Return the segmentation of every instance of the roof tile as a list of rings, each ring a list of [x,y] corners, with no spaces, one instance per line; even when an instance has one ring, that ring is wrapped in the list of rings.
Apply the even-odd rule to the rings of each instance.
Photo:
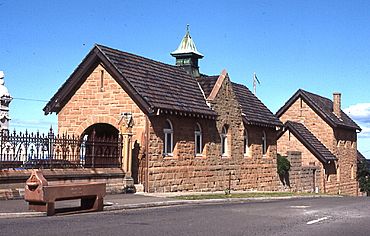
[[[289,121],[287,121],[284,125],[285,127],[291,131],[306,148],[310,150],[310,152],[314,154],[319,160],[326,163],[332,160],[337,160],[337,159],[315,136],[301,123]],[[279,136],[283,135],[281,133]]]
[[[278,118],[251,92],[246,86],[236,83],[232,83],[233,90],[239,103],[241,106],[245,122],[251,124],[259,124],[273,126],[282,126],[282,124]],[[197,80],[201,86],[206,97],[208,97],[210,94],[219,76],[209,76],[203,75]]]
[[[285,104],[284,106],[280,108],[276,114],[279,118],[293,103],[298,97],[302,97],[308,104],[311,107],[328,123],[332,126],[337,127],[341,127],[360,130],[362,129],[345,113],[341,110],[341,116],[339,119],[333,112],[333,103],[330,99],[299,89]]]
[[[208,107],[204,98],[197,84],[196,80],[191,77],[186,71],[176,66],[169,65],[139,56],[107,47],[105,46],[98,45],[98,47],[110,61],[120,72],[123,76],[137,91],[139,95],[144,97],[153,107],[163,109],[210,115],[215,115],[215,112]]]

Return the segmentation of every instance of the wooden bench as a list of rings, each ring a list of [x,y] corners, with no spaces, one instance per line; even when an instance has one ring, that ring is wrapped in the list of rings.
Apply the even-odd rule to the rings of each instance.
[[[106,183],[76,183],[56,185],[49,185],[40,170],[34,170],[29,178],[26,182],[24,199],[29,203],[29,209],[31,210],[45,212],[50,216],[55,214],[55,202],[64,200],[81,199],[81,205],[79,210],[84,211],[103,211],[103,199],[106,193]]]

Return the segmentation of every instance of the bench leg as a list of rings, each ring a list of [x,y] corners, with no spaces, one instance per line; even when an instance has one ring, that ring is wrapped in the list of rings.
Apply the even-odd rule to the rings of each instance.
[[[46,202],[48,203],[40,202],[29,202],[29,210],[40,212],[46,212],[47,216],[50,216],[55,214],[55,203],[53,202]]]
[[[50,216],[55,215],[55,202],[49,202],[47,203],[46,204],[47,212],[47,216]]]
[[[91,209],[95,211],[102,211],[103,209],[103,199],[102,197],[94,196],[95,197],[83,198],[81,200],[81,208],[84,209]]]
[[[94,203],[94,209],[97,211],[103,211],[103,209],[104,203],[103,198],[98,196],[97,198],[96,196],[96,199]]]

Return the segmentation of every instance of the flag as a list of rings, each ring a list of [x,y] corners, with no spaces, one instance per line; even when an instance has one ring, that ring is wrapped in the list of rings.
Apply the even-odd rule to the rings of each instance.
[[[257,77],[255,72],[254,75],[254,82],[258,82],[259,85],[260,83],[260,82]]]
[[[253,85],[254,95],[256,95],[256,91],[257,83],[260,84],[260,82],[257,77],[256,74],[257,73],[254,73],[253,78]]]

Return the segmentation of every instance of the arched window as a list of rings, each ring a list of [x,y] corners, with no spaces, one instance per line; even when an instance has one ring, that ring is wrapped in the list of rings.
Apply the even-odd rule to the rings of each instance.
[[[195,154],[197,155],[201,155],[202,153],[202,132],[201,127],[199,123],[197,123],[195,127],[195,133],[194,131],[195,137]]]
[[[262,154],[265,155],[267,151],[267,140],[266,133],[267,132],[263,131],[262,140]]]
[[[243,151],[244,149],[244,155],[247,156],[249,155],[249,144],[248,133],[246,129],[244,131],[244,146]]]
[[[166,155],[173,155],[173,127],[171,122],[169,121],[171,120],[166,120],[166,122],[163,130],[164,134],[164,147],[163,154]]]
[[[226,127],[224,126],[223,126],[221,134],[221,152],[222,156],[226,156],[228,151],[227,148],[227,131],[228,131]]]

